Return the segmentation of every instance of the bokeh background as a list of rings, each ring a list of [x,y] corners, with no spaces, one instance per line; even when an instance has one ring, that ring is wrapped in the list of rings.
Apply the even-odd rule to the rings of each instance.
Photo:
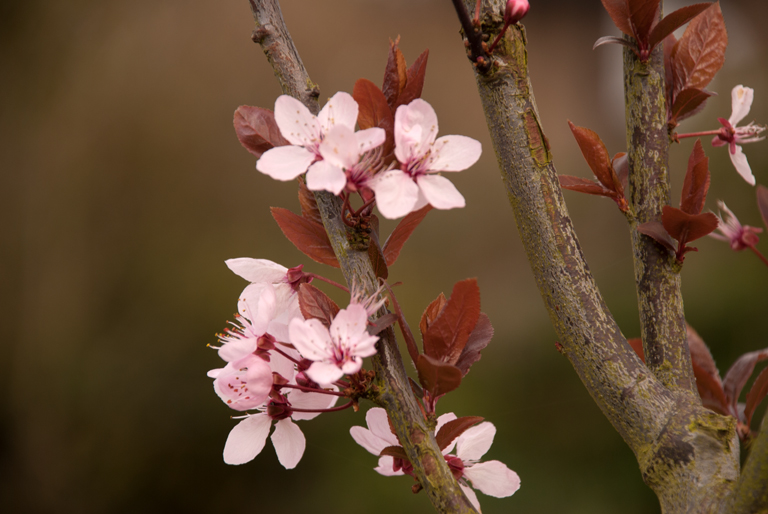
[[[220,456],[233,414],[215,395],[205,371],[221,365],[216,353],[206,347],[231,317],[244,282],[225,267],[224,259],[247,256],[265,258],[340,279],[338,272],[309,261],[284,239],[269,213],[269,205],[298,209],[294,185],[276,182],[254,171],[254,158],[239,146],[232,127],[232,113],[241,103],[271,108],[280,91],[259,47],[249,40],[253,24],[247,1],[71,0],[67,2],[31,0],[0,3],[0,342],[0,495],[3,513],[35,513],[276,512],[431,512],[427,496],[411,494],[409,477],[382,478],[372,470],[377,460],[351,441],[348,427],[365,422],[362,413],[345,412],[302,423],[308,448],[297,470],[280,468],[270,443],[256,461],[240,467],[225,466]],[[439,402],[444,411],[484,416],[498,427],[495,444],[485,458],[502,460],[522,476],[522,489],[508,500],[480,496],[484,512],[656,513],[659,505],[641,479],[635,459],[584,390],[565,357],[554,350],[556,338],[534,284],[501,182],[455,15],[448,0],[284,0],[284,16],[323,100],[362,77],[381,83],[389,39],[398,36],[409,63],[427,47],[431,52],[423,97],[437,109],[441,134],[463,134],[481,140],[486,151],[478,165],[451,178],[468,199],[465,210],[430,213],[391,270],[391,279],[405,282],[398,295],[413,325],[427,303],[459,279],[476,276],[497,335],[458,391]],[[530,70],[540,112],[560,173],[590,176],[565,120],[597,130],[612,153],[625,150],[620,47],[590,48],[599,36],[618,33],[597,1],[536,0],[527,19]],[[683,277],[687,317],[708,343],[723,372],[740,353],[766,346],[768,269],[749,253],[734,254],[725,244],[704,238],[686,261]],[[761,0],[722,1],[730,38],[725,67],[710,87],[719,93],[700,115],[683,123],[684,131],[717,129],[717,116],[730,116],[730,88],[743,83],[757,90],[751,119],[768,122],[767,4]],[[564,193],[589,263],[612,311],[628,337],[639,334],[626,223],[609,200]],[[762,227],[752,189],[736,175],[724,150],[707,147],[713,176],[708,206],[723,198],[745,223]],[[744,148],[759,183],[768,184],[768,142]],[[692,140],[672,148],[673,190],[677,199]],[[667,13],[684,2],[666,2]]]

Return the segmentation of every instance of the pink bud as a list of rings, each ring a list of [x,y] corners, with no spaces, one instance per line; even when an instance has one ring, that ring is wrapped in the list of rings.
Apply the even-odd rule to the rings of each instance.
[[[530,7],[528,0],[508,0],[506,5],[504,17],[505,25],[510,25],[518,22],[526,15]]]

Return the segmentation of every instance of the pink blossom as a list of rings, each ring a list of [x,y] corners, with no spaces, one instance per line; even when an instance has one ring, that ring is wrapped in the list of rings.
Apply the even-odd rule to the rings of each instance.
[[[323,160],[314,164],[311,170],[307,175],[307,188],[314,191],[325,190],[337,195],[342,191],[356,192],[366,187],[380,163],[380,152],[371,152],[375,148],[383,144],[386,137],[385,131],[380,128],[373,128],[357,132],[344,125],[336,125],[330,129],[318,148]]]
[[[259,407],[260,413],[247,416],[232,429],[226,441],[223,456],[227,464],[237,465],[246,463],[254,459],[263,449],[273,421],[275,421],[275,429],[271,437],[279,462],[287,469],[294,469],[303,455],[306,445],[306,440],[300,429],[293,421],[312,419],[321,413],[294,412],[292,408],[312,410],[329,408],[336,404],[337,396],[291,390],[286,395]]]
[[[505,25],[510,25],[519,21],[526,15],[530,7],[528,0],[508,0],[506,4],[504,17]]]
[[[375,344],[379,337],[369,335],[367,331],[368,315],[364,306],[356,303],[352,303],[345,309],[341,309],[331,323],[330,330],[317,319],[304,320],[297,317],[291,321],[289,327],[289,335],[290,341],[302,356],[315,362],[305,371],[308,377],[319,384],[330,384],[347,374],[357,373],[362,365],[362,358],[376,354]]]
[[[725,216],[717,215],[719,222],[718,230],[720,234],[713,233],[709,234],[712,238],[728,242],[733,250],[740,251],[758,244],[758,234],[762,232],[762,228],[758,228],[744,225],[742,225],[731,210],[727,208],[724,202],[718,200],[718,207]]]
[[[737,171],[749,184],[754,186],[756,182],[746,157],[743,153],[740,144],[756,142],[765,138],[759,136],[766,128],[751,122],[747,125],[739,127],[735,126],[749,113],[753,101],[754,93],[753,89],[739,85],[732,89],[732,116],[727,120],[719,118],[722,127],[719,134],[714,137],[712,143],[714,147],[729,145],[729,155],[733,164]]]
[[[496,430],[491,422],[484,422],[467,430],[443,450],[443,455],[465,494],[480,513],[480,506],[476,495],[470,486],[488,495],[501,498],[514,494],[520,488],[520,480],[518,475],[504,464],[498,461],[479,462],[480,458],[489,450],[494,438]],[[385,409],[373,408],[366,415],[367,429],[358,426],[350,428],[350,433],[357,443],[374,455],[379,455],[383,449],[389,446],[399,446],[397,439],[391,431]],[[405,466],[390,456],[381,456],[379,460],[379,465],[375,470],[385,476],[404,475]],[[437,419],[436,433],[446,423],[457,418],[454,413],[446,413]],[[449,453],[456,449],[455,456]]]
[[[279,96],[275,103],[275,121],[283,136],[291,144],[273,148],[264,153],[256,164],[257,170],[279,180],[286,181],[291,180],[306,172],[308,173],[307,180],[315,182],[314,176],[316,172],[322,175],[323,167],[317,168],[318,164],[324,160],[319,146],[333,126],[344,126],[353,131],[357,119],[358,106],[352,96],[343,92],[337,92],[326,104],[317,116],[313,115],[301,102],[287,95]],[[368,129],[355,134],[359,144],[368,149],[375,147],[374,143],[379,137],[378,129]]]
[[[392,219],[404,216],[429,204],[438,209],[450,209],[465,206],[465,200],[452,183],[438,173],[460,171],[472,166],[480,158],[481,146],[478,141],[464,136],[453,135],[436,138],[438,130],[437,117],[432,107],[425,100],[417,99],[409,104],[398,107],[395,117],[394,137],[396,146],[395,155],[400,164],[400,169],[394,169],[378,174],[369,186],[374,190],[379,211],[387,218]]]

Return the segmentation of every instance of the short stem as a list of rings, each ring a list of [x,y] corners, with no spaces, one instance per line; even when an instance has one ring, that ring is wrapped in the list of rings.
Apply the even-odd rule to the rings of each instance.
[[[717,135],[721,133],[719,129],[717,130],[706,131],[700,132],[689,133],[679,134],[681,133],[676,134],[677,138],[684,138],[697,137],[711,135]]]
[[[756,249],[754,245],[753,246],[749,246],[749,249],[767,265],[768,265],[768,258],[765,257],[760,251]]]
[[[477,0],[475,11],[474,22],[475,26],[480,24],[480,12],[481,8],[482,0]]]
[[[341,397],[345,397],[347,396],[343,393],[321,389],[296,385],[286,384],[276,386],[276,388],[290,388],[297,389],[302,391],[320,394],[324,394],[337,396]]]
[[[355,403],[351,401],[348,403],[338,407],[323,409],[309,409],[291,408],[292,411],[297,412],[317,413],[332,412],[344,410],[352,406]]]
[[[350,213],[355,217],[359,216],[362,211],[371,205],[375,202],[375,197],[373,197],[367,201],[356,211],[350,209]]]
[[[497,36],[492,43],[488,50],[489,54],[493,52],[493,50],[504,35],[505,34],[508,27],[509,27],[510,23],[505,23],[504,27]]]
[[[278,347],[274,346],[276,347],[272,349],[289,360],[298,365],[300,365],[300,361],[297,360],[281,350]]]
[[[305,275],[325,282],[329,284],[339,288],[348,293],[349,293],[349,289],[346,287],[336,282],[329,279],[313,273],[305,273]]]
[[[462,0],[452,0],[456,12],[465,34],[464,34],[468,41],[471,54],[471,60],[476,63],[484,74],[489,68],[489,63],[487,54],[483,48],[482,33],[474,24]]]

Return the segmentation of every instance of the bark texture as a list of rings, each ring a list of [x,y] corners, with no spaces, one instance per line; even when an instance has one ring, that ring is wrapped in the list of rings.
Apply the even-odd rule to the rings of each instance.
[[[411,391],[392,327],[381,333],[377,344],[378,354],[372,358],[379,392],[377,403],[386,409],[398,436],[414,468],[414,473],[438,512],[454,514],[476,513],[453,476]],[[299,99],[316,115],[319,110],[318,99],[319,89],[310,79],[284,23],[277,0],[249,0],[257,27],[253,34],[253,40],[261,45],[272,67],[284,93]],[[362,288],[369,296],[379,288],[376,275],[366,251],[357,251],[350,247],[347,237],[347,228],[341,218],[342,202],[338,197],[326,192],[315,192],[317,203],[327,232],[347,283]]]

